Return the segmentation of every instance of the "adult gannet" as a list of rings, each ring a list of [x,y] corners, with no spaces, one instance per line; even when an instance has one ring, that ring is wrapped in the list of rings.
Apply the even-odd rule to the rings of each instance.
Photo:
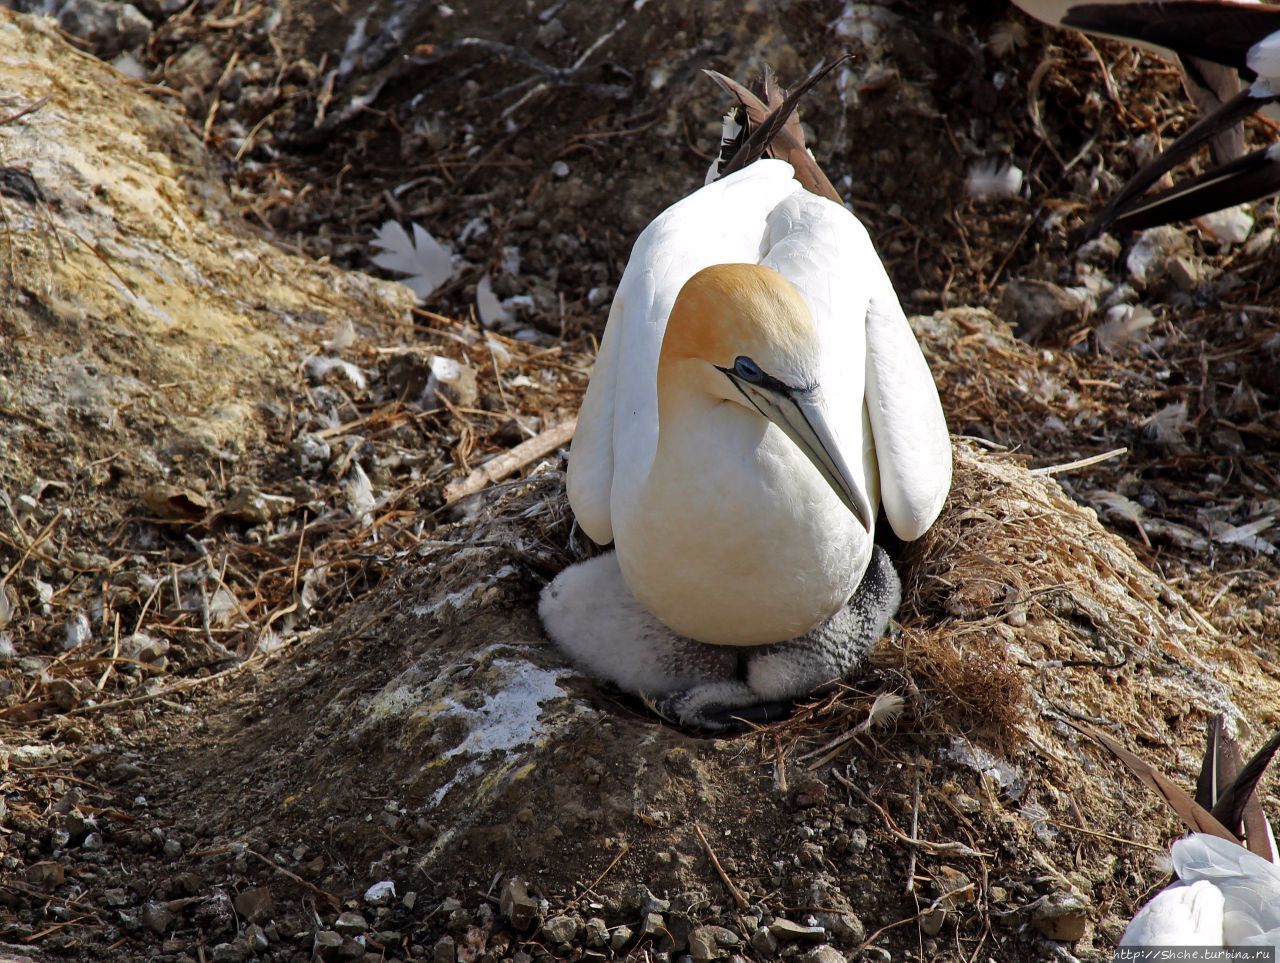
[[[950,487],[950,442],[935,385],[883,267],[862,224],[843,205],[811,191],[814,178],[797,179],[813,161],[759,159],[715,180],[660,214],[639,236],[615,296],[570,453],[567,489],[576,520],[589,537],[616,550],[566,569],[544,590],[539,611],[550,636],[569,656],[595,674],[658,701],[660,711],[690,725],[720,728],[732,717],[790,700],[849,674],[883,630],[899,603],[899,583],[889,559],[871,541],[879,504],[899,538],[916,539],[934,522]],[[782,144],[774,140],[799,91],[747,137],[742,152],[805,150],[797,123]],[[725,161],[727,170],[743,164],[741,156]]]
[[[1238,125],[1247,116],[1280,101],[1280,7],[1249,0],[1169,0],[1165,2],[1133,2],[1125,0],[1085,3],[1056,0],[1013,0],[1019,7],[1041,20],[1103,36],[1121,39],[1179,60],[1201,108],[1210,111],[1163,152],[1139,170],[1084,229],[1086,238],[1106,230],[1131,230],[1198,216],[1280,191],[1280,152],[1275,145],[1242,157],[1243,139]],[[1192,155],[1205,141],[1215,141],[1217,167],[1175,188],[1143,199],[1141,195],[1165,173]],[[1241,91],[1238,79],[1247,83]]]
[[[1110,738],[1084,729],[1105,745],[1171,805],[1193,833],[1172,845],[1172,866],[1179,880],[1163,889],[1137,913],[1124,932],[1121,947],[1157,946],[1280,947],[1280,872],[1274,835],[1254,791],[1258,781],[1280,746],[1280,732],[1275,735],[1246,764],[1221,715],[1210,722],[1208,743],[1194,798]]]

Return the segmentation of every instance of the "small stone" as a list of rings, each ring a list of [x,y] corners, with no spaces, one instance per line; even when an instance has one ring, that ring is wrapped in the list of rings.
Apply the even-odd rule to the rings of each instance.
[[[1085,900],[1075,894],[1061,891],[1050,894],[1039,901],[1032,911],[1032,923],[1036,930],[1048,938],[1057,941],[1074,942],[1084,937],[1088,921],[1089,907]]]
[[[600,949],[609,945],[609,931],[606,923],[602,918],[593,917],[588,919],[584,925],[584,941],[587,947]]]
[[[144,928],[157,935],[162,935],[167,932],[176,920],[176,914],[163,903],[155,902],[148,902],[143,907],[139,918]]]
[[[176,840],[171,838],[166,840],[163,846],[163,854],[170,859],[176,859],[180,857],[183,851],[181,844]]]
[[[343,937],[335,931],[324,930],[315,932],[313,943],[313,955],[319,958],[327,960],[336,959],[338,950],[343,946]]]
[[[334,929],[340,933],[348,934],[363,933],[368,930],[368,924],[364,916],[357,912],[349,911],[339,915],[334,924]]]
[[[613,929],[610,944],[611,949],[615,952],[621,952],[627,944],[631,942],[634,934],[630,927],[622,925]]]
[[[763,957],[770,958],[777,953],[779,945],[778,938],[772,933],[768,927],[760,927],[754,931],[750,939],[750,947]]]
[[[665,922],[661,914],[655,912],[645,913],[640,930],[641,939],[645,938],[658,939],[665,933]]]
[[[103,903],[114,909],[121,909],[134,902],[125,891],[123,886],[115,886],[113,889],[103,890],[101,898]]]
[[[250,485],[242,485],[221,509],[223,516],[251,525],[260,525],[293,511],[295,503],[292,498],[267,494]]]
[[[860,827],[852,830],[849,835],[849,852],[852,854],[859,854],[865,851],[868,845],[868,837],[866,831]]]
[[[374,906],[386,906],[395,896],[395,887],[393,881],[385,880],[371,885],[366,891],[364,895],[365,902]]]
[[[940,906],[933,906],[919,918],[919,924],[922,932],[929,936],[937,936],[941,930],[947,915],[946,910]]]
[[[1014,279],[1006,284],[999,301],[998,313],[1003,320],[1020,329],[1018,334],[1028,339],[1034,339],[1045,332],[1060,328],[1080,316],[1082,308],[1081,301],[1060,286],[1047,281]]]
[[[1167,275],[1170,282],[1179,290],[1185,293],[1191,293],[1200,285],[1203,273],[1203,267],[1198,259],[1187,257],[1176,257],[1169,263]]]
[[[58,12],[58,25],[64,31],[89,43],[100,58],[109,60],[124,50],[136,47],[145,42],[152,30],[151,22],[133,4],[92,0],[68,0]]]
[[[433,963],[456,963],[457,955],[455,942],[451,936],[444,936],[435,943],[432,950],[432,955]]]
[[[1246,453],[1246,447],[1240,434],[1233,426],[1223,424],[1210,433],[1209,439],[1211,447],[1217,452],[1228,456],[1237,457]]]
[[[770,926],[768,931],[780,941],[800,941],[816,943],[822,942],[827,937],[824,928],[820,926],[810,926],[799,924],[783,918],[778,918]]]
[[[532,924],[536,916],[537,908],[536,901],[529,896],[526,883],[518,877],[511,877],[504,886],[500,897],[499,910],[517,930],[525,930]]]
[[[1203,215],[1195,219],[1193,223],[1203,232],[1220,244],[1239,244],[1247,240],[1254,225],[1254,219],[1248,212],[1247,207],[1242,205]]]
[[[61,864],[51,861],[35,862],[26,868],[26,880],[31,886],[47,889],[52,889],[63,884],[65,880],[65,870]]]
[[[362,960],[366,953],[366,948],[364,944],[357,940],[347,937],[337,951],[337,960],[351,961]]]
[[[1126,259],[1126,268],[1133,283],[1140,288],[1156,287],[1169,276],[1170,266],[1175,259],[1188,257],[1193,254],[1193,248],[1189,238],[1184,232],[1170,225],[1162,225],[1142,232],[1138,239],[1132,246]]]
[[[695,963],[706,963],[728,954],[721,953],[718,941],[712,927],[706,926],[701,926],[693,929],[688,938],[688,950]]]
[[[242,891],[236,895],[233,901],[233,906],[238,914],[251,922],[258,923],[265,923],[271,918],[273,910],[273,901],[268,887],[258,887]]]
[[[559,944],[572,942],[577,933],[578,925],[576,920],[567,916],[557,916],[549,919],[543,924],[541,931],[549,941]]]
[[[239,943],[221,943],[213,947],[212,954],[213,963],[242,963],[248,956],[247,948]]]
[[[245,931],[245,943],[250,953],[256,955],[264,952],[270,947],[270,942],[263,927],[256,924],[249,924]]]
[[[624,914],[642,916],[647,913],[652,912],[664,913],[670,908],[669,901],[662,900],[654,896],[644,885],[636,884],[624,891],[621,900],[621,908]]]
[[[800,956],[800,963],[846,963],[845,955],[829,945],[823,944]]]

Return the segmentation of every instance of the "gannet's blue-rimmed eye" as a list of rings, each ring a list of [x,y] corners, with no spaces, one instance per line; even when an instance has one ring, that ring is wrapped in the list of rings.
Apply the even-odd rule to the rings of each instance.
[[[738,356],[735,361],[733,370],[736,375],[749,382],[756,383],[760,382],[765,376],[761,368],[752,360],[745,356]]]

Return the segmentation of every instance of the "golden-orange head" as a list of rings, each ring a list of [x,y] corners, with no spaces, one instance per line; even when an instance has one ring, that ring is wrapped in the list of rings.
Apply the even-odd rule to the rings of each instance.
[[[670,371],[684,361],[705,361],[723,370],[732,368],[739,359],[747,358],[770,376],[792,387],[808,387],[816,383],[820,354],[820,342],[811,311],[795,286],[777,271],[757,264],[717,264],[700,271],[687,281],[676,298],[666,327],[659,370]]]

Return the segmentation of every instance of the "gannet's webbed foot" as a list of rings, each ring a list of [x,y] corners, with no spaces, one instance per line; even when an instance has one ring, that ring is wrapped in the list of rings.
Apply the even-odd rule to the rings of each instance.
[[[794,707],[794,700],[765,700],[740,678],[698,685],[686,690],[679,691],[654,701],[652,709],[665,719],[689,727],[714,732],[745,731],[752,726],[777,721],[788,716]]]
[[[845,607],[809,633],[794,640],[762,647],[717,646],[704,644],[677,635],[641,606],[624,583],[614,552],[566,568],[543,592],[538,612],[550,636],[567,655],[588,672],[650,699],[659,715],[686,726],[716,731],[744,728],[744,723],[763,723],[785,717],[796,700],[850,675],[862,662],[900,605],[901,583],[886,553],[877,546],[859,587]]]
[[[783,718],[797,700],[852,674],[863,662],[877,639],[883,635],[901,600],[901,583],[887,554],[877,545],[860,585],[846,606],[811,632],[790,641],[741,651],[745,659],[745,678],[705,684],[669,694],[656,705],[661,713],[688,726],[720,731]]]

